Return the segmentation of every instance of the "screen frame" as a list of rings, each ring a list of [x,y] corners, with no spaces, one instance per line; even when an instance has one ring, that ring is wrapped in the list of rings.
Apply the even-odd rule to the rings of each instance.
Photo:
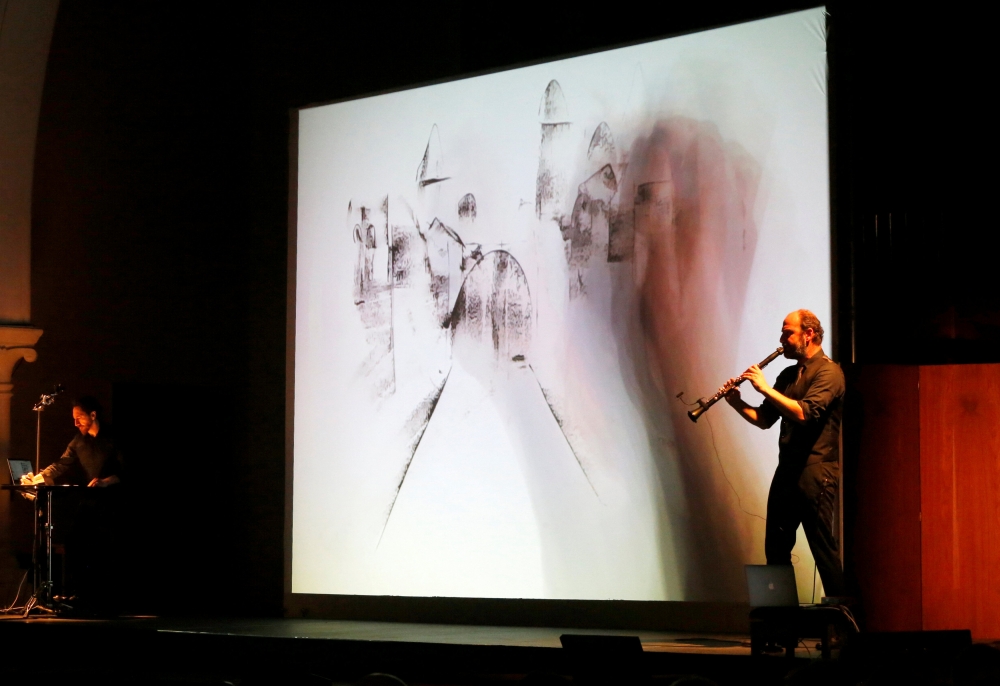
[[[749,603],[721,601],[655,601],[530,599],[320,594],[292,593],[292,515],[293,511],[295,358],[299,114],[302,110],[462,80],[693,34],[818,8],[825,8],[827,129],[830,230],[830,285],[831,303],[830,348],[837,360],[844,360],[843,342],[853,340],[853,310],[843,314],[839,305],[853,295],[852,266],[841,250],[850,250],[849,231],[842,232],[849,240],[842,240],[836,219],[851,212],[837,212],[837,168],[844,163],[836,154],[835,106],[831,67],[837,60],[831,57],[830,27],[835,21],[829,7],[820,4],[719,24],[489,69],[302,105],[288,109],[288,229],[286,309],[285,486],[283,613],[285,617],[372,621],[509,626],[557,626],[571,628],[636,629],[744,633],[749,631]],[[844,556],[843,485],[838,492],[840,551]]]

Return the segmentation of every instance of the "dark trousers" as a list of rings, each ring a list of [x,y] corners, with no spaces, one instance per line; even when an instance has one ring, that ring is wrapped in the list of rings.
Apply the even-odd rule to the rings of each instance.
[[[796,540],[796,531],[801,524],[813,555],[827,596],[846,596],[843,571],[838,552],[838,543],[834,530],[835,513],[839,483],[839,465],[832,461],[807,466],[801,470],[780,465],[776,471],[769,490],[765,539],[765,552],[768,565],[791,565],[791,552]]]

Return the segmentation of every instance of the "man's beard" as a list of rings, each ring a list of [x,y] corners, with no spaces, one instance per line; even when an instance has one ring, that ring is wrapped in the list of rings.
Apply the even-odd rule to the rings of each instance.
[[[805,357],[808,344],[801,340],[800,343],[796,345],[797,344],[785,343],[783,355],[789,359],[800,359]]]

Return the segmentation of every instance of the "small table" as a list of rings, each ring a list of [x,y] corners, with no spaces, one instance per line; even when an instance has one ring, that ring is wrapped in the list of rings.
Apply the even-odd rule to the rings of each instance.
[[[751,637],[751,655],[761,655],[766,642],[771,642],[784,648],[786,657],[793,658],[795,649],[801,637],[820,637],[821,643],[822,659],[830,659],[832,639],[838,629],[844,633],[853,633],[856,629],[838,605],[808,605],[796,607],[764,607],[754,608],[750,613]]]
[[[53,599],[54,584],[52,572],[53,552],[52,534],[54,527],[52,512],[53,495],[57,492],[81,488],[75,485],[17,484],[3,484],[0,488],[29,496],[34,501],[34,537],[32,554],[33,594],[26,603],[23,616],[27,617],[33,610],[49,614],[57,614],[67,607]],[[44,577],[41,563],[44,551]],[[44,520],[41,503],[44,499]]]

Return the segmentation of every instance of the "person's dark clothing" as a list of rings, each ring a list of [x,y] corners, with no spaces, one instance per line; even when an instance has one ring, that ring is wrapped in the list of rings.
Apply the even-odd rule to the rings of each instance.
[[[43,470],[42,474],[60,482],[86,486],[95,478],[106,478],[113,475],[121,477],[121,459],[109,428],[102,426],[96,437],[88,434],[78,434],[72,439],[61,457]]]
[[[63,594],[78,596],[73,607],[89,606],[93,612],[107,607],[114,595],[121,534],[121,485],[112,485],[104,488],[85,488],[49,495],[58,499],[54,503],[61,511],[53,514],[57,528],[65,533],[65,552],[66,588],[62,589]],[[96,436],[79,433],[72,439],[61,457],[42,471],[43,475],[57,482],[86,487],[95,478],[122,477],[122,460],[109,426],[103,425]]]
[[[845,384],[843,371],[820,349],[814,356],[800,364],[788,367],[780,373],[773,388],[790,399],[797,401],[802,408],[805,422],[801,424],[781,417],[776,407],[768,401],[763,404],[761,410],[767,429],[781,418],[779,445],[779,463],[799,470],[819,462],[830,462],[839,463],[839,440]]]
[[[820,350],[808,360],[783,370],[774,384],[774,389],[801,405],[805,420],[802,424],[780,416],[775,406],[767,400],[759,409],[767,428],[780,418],[779,463],[769,490],[765,536],[765,553],[768,564],[789,565],[798,527],[802,525],[828,597],[845,595],[845,586],[837,538],[834,531],[837,491],[839,487],[839,442],[845,384],[843,370]]]
[[[839,463],[819,462],[798,471],[779,465],[772,480],[768,496],[765,531],[765,552],[767,563],[775,565],[792,565],[791,552],[795,544],[797,527],[801,524],[814,558],[827,596],[845,596],[845,586],[837,539],[834,529],[837,488],[839,484]]]

